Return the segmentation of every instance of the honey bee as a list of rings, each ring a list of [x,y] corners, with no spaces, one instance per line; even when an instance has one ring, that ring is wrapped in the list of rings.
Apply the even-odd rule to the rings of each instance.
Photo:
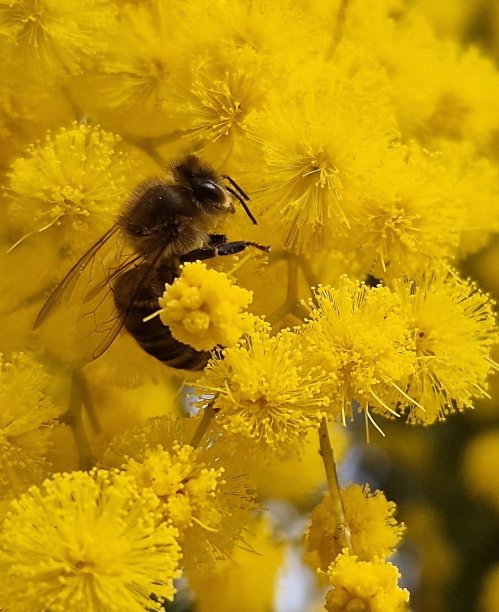
[[[158,309],[158,299],[164,292],[165,284],[171,284],[180,273],[180,265],[186,262],[239,253],[250,246],[267,252],[269,248],[250,241],[228,241],[226,235],[209,233],[216,218],[235,212],[233,199],[237,199],[255,225],[256,221],[248,207],[249,196],[227,175],[220,176],[193,154],[171,163],[171,177],[148,180],[138,186],[125,204],[114,225],[80,258],[54,290],[39,312],[34,327],[39,327],[58,307],[69,302],[80,304],[76,329],[79,352],[84,361],[92,361],[102,355],[112,343],[122,328],[126,329],[145,351],[169,366],[180,369],[199,370],[205,366],[210,356],[209,351],[199,351],[174,339],[169,329],[156,317],[143,321]]]

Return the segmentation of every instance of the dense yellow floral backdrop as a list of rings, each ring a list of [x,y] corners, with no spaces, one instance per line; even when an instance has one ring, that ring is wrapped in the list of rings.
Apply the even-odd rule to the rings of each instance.
[[[495,370],[499,200],[499,11],[493,2],[402,0],[209,0],[0,0],[1,359],[0,366],[0,608],[5,611],[276,610],[499,611],[499,527],[499,446]],[[209,228],[247,246],[240,254],[175,265],[177,279],[157,293],[157,305],[147,320],[161,321],[187,350],[213,351],[208,365],[198,373],[175,369],[147,354],[125,330],[97,360],[91,347],[99,317],[82,316],[100,266],[111,298],[118,275],[105,263],[120,254],[109,240],[51,311],[39,310],[66,273],[114,224],[133,190],[145,180],[176,182],[173,163],[194,154],[216,173],[218,188],[234,201],[235,212]],[[237,181],[258,224],[251,223],[226,177]]]

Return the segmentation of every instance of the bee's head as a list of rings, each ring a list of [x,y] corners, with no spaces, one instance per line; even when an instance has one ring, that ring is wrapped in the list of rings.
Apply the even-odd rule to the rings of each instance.
[[[190,155],[172,164],[172,173],[176,183],[188,190],[193,200],[201,209],[207,213],[234,213],[235,211],[230,194],[221,182],[215,171],[205,164],[198,157]]]

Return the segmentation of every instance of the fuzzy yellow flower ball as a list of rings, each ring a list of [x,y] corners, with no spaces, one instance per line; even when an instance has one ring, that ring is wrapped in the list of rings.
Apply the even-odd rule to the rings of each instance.
[[[400,612],[406,609],[406,605],[409,599],[408,591],[399,587],[397,583],[400,575],[396,567],[390,563],[379,560],[366,562],[358,561],[357,557],[344,552],[337,559],[335,563],[330,566],[328,573],[330,583],[333,588],[327,592],[325,609],[329,612],[351,611],[388,612]]]
[[[289,329],[285,329],[273,336],[271,326],[261,320],[252,332],[245,335],[239,344],[215,355],[208,365],[197,385],[200,397],[199,404],[203,407],[207,394],[216,393],[213,406],[218,413],[217,423],[223,430],[226,437],[231,435],[256,441],[262,451],[270,450],[273,456],[296,452],[295,444],[303,438],[309,428],[317,428],[330,401],[326,384],[330,378],[317,364],[316,351],[303,341],[299,334]]]
[[[251,512],[254,508],[254,492],[251,482],[233,456],[227,444],[212,444],[210,440],[196,448],[189,444],[201,420],[197,418],[177,419],[164,416],[150,419],[144,426],[131,429],[121,436],[115,438],[104,457],[103,462],[106,466],[121,467],[141,491],[153,491],[160,501],[160,507],[164,521],[174,526],[179,532],[178,540],[182,551],[182,567],[191,569],[211,565],[217,560],[230,556],[235,545],[243,546],[246,536],[246,525],[251,521]]]
[[[249,305],[252,299],[252,292],[234,285],[224,273],[209,269],[199,261],[182,265],[182,275],[171,285],[167,285],[164,295],[160,298],[159,303],[161,308],[160,317],[163,323],[169,327],[174,338],[199,350],[211,350],[218,345],[229,346],[234,345],[245,331],[249,331],[251,324],[251,318],[241,311]]]
[[[51,432],[62,409],[54,404],[49,394],[50,378],[44,367],[29,353],[14,353],[8,360],[0,353],[0,404],[2,408],[0,419],[0,499],[10,499],[26,489],[29,485],[40,482],[50,471],[47,455],[52,443]]]
[[[10,512],[2,525],[0,552],[0,592],[8,599],[8,611],[30,610],[34,612],[71,610],[75,612],[102,611],[116,612],[123,610],[138,612],[145,609],[158,612],[163,608],[158,600],[173,599],[175,591],[173,580],[179,576],[178,565],[180,554],[176,529],[163,521],[159,498],[150,490],[140,491],[127,475],[104,470],[56,475],[38,487],[33,487],[12,503]]]
[[[342,489],[342,498],[346,520],[350,528],[351,534],[352,546],[359,561],[385,560],[393,554],[403,535],[406,526],[397,522],[394,516],[397,506],[392,502],[388,501],[382,491],[371,492],[368,485],[363,486],[356,484]],[[341,547],[337,535],[340,528],[335,519],[333,507],[333,501],[328,494],[312,513],[310,526],[306,535],[307,561],[311,567],[318,567],[325,571],[341,552]]]

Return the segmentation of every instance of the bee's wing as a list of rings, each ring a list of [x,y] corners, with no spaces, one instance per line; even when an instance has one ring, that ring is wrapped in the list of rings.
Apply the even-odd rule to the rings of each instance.
[[[143,258],[132,251],[127,245],[121,230],[115,225],[98,240],[77,262],[54,290],[40,311],[34,324],[35,330],[58,310],[62,310],[62,316],[75,317],[75,348],[80,359],[90,361],[102,355],[111,344],[124,324],[124,317],[120,315],[115,307],[113,293],[113,282],[122,273],[141,262]]]
[[[149,257],[130,254],[123,257],[119,265],[115,268],[97,285],[91,287],[85,295],[84,302],[80,308],[79,318],[76,332],[80,354],[87,361],[95,360],[107,350],[125,324],[128,317],[132,314],[135,302],[143,284],[148,280],[163,252],[163,248],[160,248]],[[133,267],[140,268],[132,283],[128,285],[129,299],[129,305],[126,311],[120,313],[116,308],[114,301],[113,280]]]
[[[36,318],[33,329],[37,329],[58,307],[66,302],[70,301],[84,274],[88,267],[93,267],[97,255],[100,249],[117,237],[119,230],[117,226],[114,226],[109,230],[83,254],[53,291],[42,307]]]

